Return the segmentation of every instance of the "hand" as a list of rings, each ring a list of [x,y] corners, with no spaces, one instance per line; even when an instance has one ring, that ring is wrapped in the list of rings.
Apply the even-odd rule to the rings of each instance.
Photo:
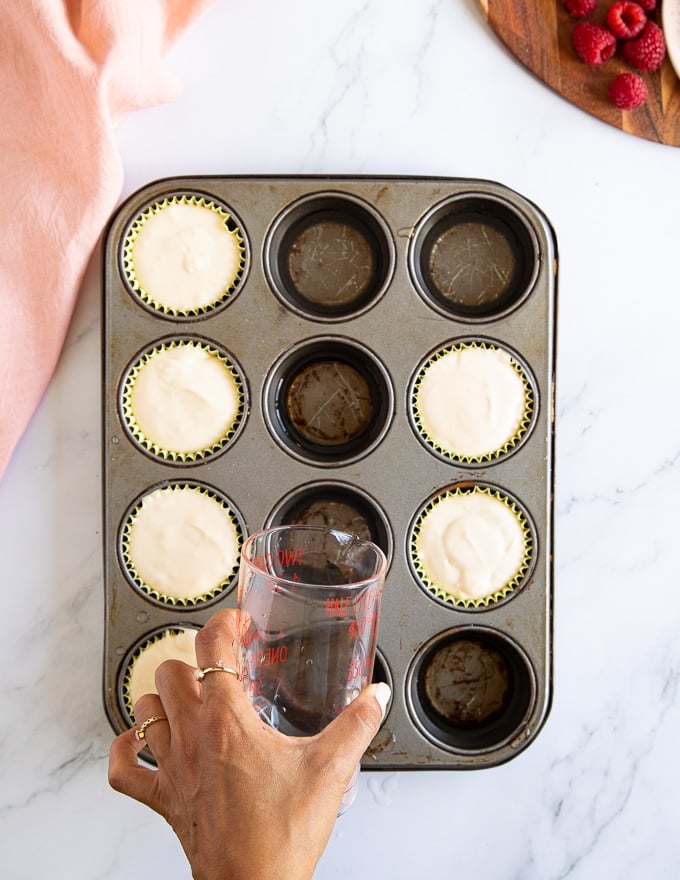
[[[303,738],[285,736],[262,721],[251,706],[240,682],[230,674],[215,671],[198,683],[193,668],[179,661],[167,660],[156,671],[157,694],[146,694],[138,700],[133,710],[138,721],[154,716],[168,717],[147,727],[143,741],[136,740],[134,728],[122,734],[112,743],[108,778],[113,788],[149,806],[165,818],[174,829],[191,864],[195,880],[279,880],[309,880],[328,841],[344,792],[361,757],[379,728],[390,691],[386,684],[371,685],[319,734]],[[236,665],[235,646],[239,611],[229,610],[216,613],[196,636],[196,653],[199,666]],[[158,771],[139,765],[137,754],[147,743],[157,761]]]

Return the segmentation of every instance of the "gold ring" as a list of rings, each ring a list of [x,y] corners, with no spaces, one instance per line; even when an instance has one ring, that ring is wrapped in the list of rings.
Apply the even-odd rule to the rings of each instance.
[[[198,667],[194,672],[194,676],[197,681],[201,682],[207,674],[215,672],[224,672],[235,676],[240,682],[241,678],[240,673],[232,667],[219,664],[203,668]]]
[[[158,721],[167,721],[168,719],[164,716],[151,716],[142,723],[139,728],[135,730],[135,738],[140,741],[145,739],[145,732],[148,727],[154,723]]]

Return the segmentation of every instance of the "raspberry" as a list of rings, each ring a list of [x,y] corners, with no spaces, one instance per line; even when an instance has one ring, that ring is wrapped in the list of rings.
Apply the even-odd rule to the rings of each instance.
[[[640,70],[651,71],[657,70],[661,65],[666,55],[665,42],[662,29],[652,21],[648,21],[638,39],[628,41],[623,44],[623,55],[627,62],[632,66]]]
[[[638,3],[645,12],[650,12],[656,9],[656,0],[637,0]]]
[[[606,24],[610,31],[619,39],[632,39],[641,33],[647,21],[644,9],[636,2],[629,2],[629,0],[619,0],[611,5],[606,14]]]
[[[573,29],[573,43],[578,56],[589,65],[600,66],[614,54],[617,45],[616,38],[607,28],[588,22],[577,22]]]
[[[647,90],[642,77],[634,73],[624,73],[615,77],[610,84],[608,90],[609,98],[615,106],[623,110],[632,110],[637,108],[643,104],[647,97]]]
[[[574,18],[585,18],[593,13],[597,5],[598,0],[563,0],[563,4],[569,13]]]

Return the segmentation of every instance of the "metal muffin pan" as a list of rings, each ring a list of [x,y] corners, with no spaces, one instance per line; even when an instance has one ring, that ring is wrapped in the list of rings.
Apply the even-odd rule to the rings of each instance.
[[[364,769],[469,769],[498,765],[530,745],[548,715],[552,697],[554,371],[556,326],[557,246],[550,222],[532,202],[494,181],[451,178],[318,176],[196,176],[158,180],[138,191],[119,208],[108,226],[103,254],[103,531],[105,610],[103,681],[105,710],[116,733],[131,724],[120,699],[125,660],[144,638],[166,627],[201,626],[218,608],[236,605],[236,582],[206,603],[183,607],[165,605],[135,588],[124,568],[120,539],[123,523],[134,502],[149,489],[177,482],[204,485],[230,501],[245,533],[295,518],[318,522],[330,516],[372,536],[387,552],[390,562],[384,597],[375,677],[388,680],[394,691],[385,721],[363,760]],[[448,486],[493,486],[517,501],[531,524],[533,552],[528,576],[509,598],[479,609],[455,608],[427,593],[408,559],[412,522],[431,497]],[[483,340],[510,349],[530,373],[534,404],[530,428],[517,446],[491,462],[459,463],[438,454],[418,436],[409,404],[415,375],[429,353],[461,340]],[[131,365],[158,340],[205,341],[232,359],[243,376],[245,409],[237,432],[224,447],[193,462],[160,458],[134,440],[122,414],[121,384]],[[182,317],[155,311],[136,294],[124,275],[123,242],[133,220],[156,201],[181,195],[202,196],[226,208],[244,235],[245,266],[231,296],[215,309]],[[306,370],[325,358],[342,365],[353,406],[352,417],[316,418],[319,375]],[[462,685],[452,695],[446,683],[468,658],[498,680],[486,702]],[[376,406],[366,412],[361,403],[364,388]],[[448,711],[462,712],[449,723]]]

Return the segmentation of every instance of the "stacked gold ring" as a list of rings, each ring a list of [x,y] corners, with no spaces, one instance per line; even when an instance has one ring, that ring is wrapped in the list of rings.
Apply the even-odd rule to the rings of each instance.
[[[195,679],[201,683],[207,674],[215,672],[224,672],[235,676],[237,680],[241,680],[241,676],[239,672],[232,667],[219,664],[218,664],[204,668],[198,667],[194,672]]]
[[[142,723],[139,728],[135,730],[135,738],[139,741],[144,740],[146,735],[146,730],[149,726],[158,721],[168,721],[167,717],[163,716],[151,716]]]

